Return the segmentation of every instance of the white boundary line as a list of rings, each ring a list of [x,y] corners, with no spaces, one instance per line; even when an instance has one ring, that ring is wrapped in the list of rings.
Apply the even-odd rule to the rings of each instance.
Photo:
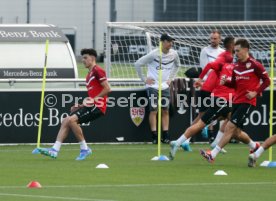
[[[108,184],[96,185],[98,184],[92,185],[59,185],[47,186],[43,186],[43,188],[115,188],[113,187],[121,188],[150,187],[152,186],[157,187],[155,186],[159,187],[178,186],[201,186],[220,185],[225,185],[223,186],[232,185],[276,185],[276,181],[272,181],[270,182],[232,182],[234,183],[227,182],[207,183],[167,183],[143,184]],[[14,189],[19,188],[17,189],[27,188],[24,186],[0,186],[0,189]]]
[[[38,198],[43,199],[54,199],[67,200],[71,200],[88,201],[115,201],[113,200],[98,199],[88,198],[82,198],[68,197],[52,196],[38,195],[34,195],[18,194],[2,193],[0,193],[0,196],[5,196],[22,197]]]

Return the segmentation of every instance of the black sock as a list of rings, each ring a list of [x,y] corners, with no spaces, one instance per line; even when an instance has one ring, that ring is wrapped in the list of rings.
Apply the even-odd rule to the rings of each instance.
[[[169,139],[169,135],[168,130],[164,130],[162,133],[162,139],[164,140],[165,139]]]
[[[157,140],[157,131],[151,131],[152,135],[152,140]]]

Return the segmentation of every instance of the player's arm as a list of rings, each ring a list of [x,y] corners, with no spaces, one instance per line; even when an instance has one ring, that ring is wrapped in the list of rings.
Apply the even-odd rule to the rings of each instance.
[[[155,51],[151,51],[151,52],[145,55],[136,61],[134,65],[135,65],[136,70],[138,74],[138,75],[142,81],[146,83],[146,79],[148,79],[143,75],[141,67],[152,62],[154,60],[155,56]]]
[[[258,77],[262,80],[262,84],[260,86],[257,90],[258,91],[256,91],[259,96],[270,84],[270,82],[271,82],[267,72],[266,71],[263,65],[259,63],[259,66],[258,64],[256,69],[255,67],[255,72]]]
[[[207,65],[208,61],[207,52],[206,53],[206,48],[203,48],[200,53],[200,67],[203,68]]]
[[[169,86],[171,82],[176,76],[180,66],[180,59],[178,53],[176,53],[176,56],[173,68],[170,73],[169,77],[169,81],[168,79],[167,83]]]
[[[226,76],[223,76],[220,81],[220,84],[223,85],[224,85],[230,88],[236,88],[236,75],[234,70],[233,69],[232,76],[232,77],[230,81],[228,80]]]

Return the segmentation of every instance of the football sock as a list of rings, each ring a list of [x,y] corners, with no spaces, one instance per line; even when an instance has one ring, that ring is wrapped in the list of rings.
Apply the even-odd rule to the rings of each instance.
[[[168,130],[164,130],[162,133],[162,138],[163,140],[168,139],[169,139],[169,137]]]
[[[60,151],[60,150],[62,143],[58,141],[56,141],[53,146],[52,148],[56,150],[57,152]]]
[[[87,144],[85,140],[84,140],[80,142],[79,141],[80,147],[80,149],[83,150],[87,150],[88,148]]]
[[[264,149],[261,145],[257,150],[258,151],[254,152],[254,154],[256,158],[259,158],[264,151]]]
[[[215,147],[219,142],[223,136],[224,133],[219,130],[216,137],[214,141],[212,142],[211,147]]]
[[[158,139],[157,138],[157,131],[151,131],[152,135],[152,140]]]
[[[255,149],[256,145],[256,142],[255,142],[251,140],[250,141],[248,144],[248,145],[250,148],[251,149]]]
[[[214,149],[211,151],[211,155],[213,159],[214,159],[221,150],[221,149],[217,144]]]
[[[179,146],[188,139],[185,137],[186,136],[182,134],[176,141],[176,145]]]

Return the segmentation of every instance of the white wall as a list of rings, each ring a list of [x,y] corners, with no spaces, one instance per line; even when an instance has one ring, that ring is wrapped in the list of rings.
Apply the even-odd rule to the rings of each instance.
[[[27,1],[21,0],[1,0],[0,3],[0,23],[6,23],[4,24],[13,23],[17,23],[17,19],[18,19],[18,23],[26,23],[27,15]]]
[[[31,23],[40,23],[53,24],[60,27],[75,27],[77,30],[77,39],[76,50],[75,54],[79,56],[80,49],[87,47],[91,47],[92,45],[92,1],[90,0],[31,0]]]
[[[76,50],[75,54],[79,56],[80,49],[93,46],[99,52],[103,52],[104,34],[106,27],[106,22],[110,20],[109,12],[110,0],[96,0],[96,18],[95,45],[92,44],[93,36],[92,37],[93,6],[93,0],[31,0],[31,10],[30,19],[31,23],[40,23],[52,24],[61,27],[69,27],[77,29]],[[154,0],[116,0],[117,21],[153,21],[153,4]],[[2,23],[26,23],[27,17],[27,0],[0,0],[0,24],[2,18]]]

